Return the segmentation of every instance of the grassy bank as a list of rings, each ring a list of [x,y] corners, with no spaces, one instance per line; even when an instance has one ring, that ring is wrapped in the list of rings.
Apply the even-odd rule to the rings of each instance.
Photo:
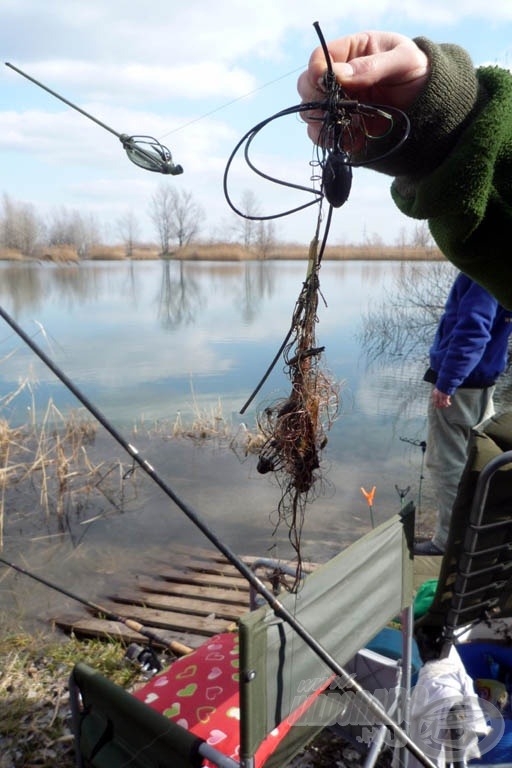
[[[236,243],[197,243],[173,250],[167,257],[174,260],[193,261],[234,261],[239,262],[255,260],[307,260],[309,244],[284,244],[278,243],[263,255],[257,248],[246,248]],[[444,257],[436,247],[425,247],[373,245],[332,245],[327,247],[323,258],[327,260],[345,261],[366,260],[423,261],[442,260]],[[122,245],[100,245],[92,247],[87,256],[87,260],[107,261],[118,260],[153,260],[163,258],[157,246],[149,244],[135,247],[129,256]],[[67,246],[56,246],[42,250],[35,258],[28,258],[18,251],[11,249],[0,249],[0,260],[11,261],[36,261],[55,263],[78,263],[80,259],[75,248]]]
[[[128,687],[145,682],[139,669],[124,660],[125,649],[122,645],[113,641],[107,643],[95,640],[81,642],[74,638],[58,638],[36,637],[20,632],[7,633],[4,628],[4,633],[0,640],[0,656],[2,668],[0,683],[0,768],[55,768],[71,768],[75,765],[68,688],[68,678],[72,668],[78,660],[84,661],[119,684]],[[5,628],[9,622],[1,622]]]

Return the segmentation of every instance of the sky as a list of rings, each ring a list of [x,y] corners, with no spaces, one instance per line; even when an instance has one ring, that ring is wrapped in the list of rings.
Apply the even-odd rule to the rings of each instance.
[[[476,66],[488,63],[512,67],[512,0],[449,0],[360,0],[356,3],[322,0],[311,4],[298,0],[165,0],[153,0],[147,5],[129,0],[0,0],[0,42],[3,58],[100,121],[105,129],[3,64],[0,69],[0,193],[31,206],[47,222],[62,208],[95,218],[106,242],[120,241],[119,221],[128,215],[136,217],[141,240],[158,241],[150,215],[152,199],[165,184],[190,194],[202,211],[200,238],[230,239],[241,223],[226,201],[222,184],[226,165],[238,141],[254,126],[282,109],[299,103],[296,83],[318,41],[313,25],[317,20],[327,40],[362,30],[381,29],[462,45],[469,52]],[[389,194],[390,178],[362,169],[355,169],[349,200],[335,212],[329,240],[332,244],[362,243],[378,239],[390,245],[413,233],[415,225],[396,210]],[[274,122],[253,141],[251,159],[259,169],[285,180],[309,184],[313,151],[301,119],[294,117]],[[249,191],[260,215],[286,211],[299,201],[290,190],[260,178],[246,164],[242,159],[233,163],[228,180],[230,196],[237,205]],[[166,146],[185,171],[181,176],[165,176],[138,168],[128,159],[117,136],[121,134],[153,136]],[[275,220],[273,233],[281,241],[308,244],[314,234],[317,206]]]

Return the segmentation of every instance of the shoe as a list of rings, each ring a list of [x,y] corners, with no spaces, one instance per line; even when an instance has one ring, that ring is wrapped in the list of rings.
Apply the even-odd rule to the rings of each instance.
[[[437,546],[432,540],[426,540],[428,541],[416,542],[413,545],[413,554],[423,556],[444,556],[444,551]]]

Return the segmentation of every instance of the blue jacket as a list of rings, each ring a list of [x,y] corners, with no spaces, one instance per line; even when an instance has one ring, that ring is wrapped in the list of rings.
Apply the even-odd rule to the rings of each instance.
[[[430,378],[426,375],[426,380],[435,381],[436,388],[446,394],[452,394],[459,387],[470,388],[481,388],[493,385],[506,366],[507,360],[508,339],[512,331],[512,311],[506,310],[487,291],[461,272],[455,280],[448,297],[430,352],[430,366],[436,377]]]

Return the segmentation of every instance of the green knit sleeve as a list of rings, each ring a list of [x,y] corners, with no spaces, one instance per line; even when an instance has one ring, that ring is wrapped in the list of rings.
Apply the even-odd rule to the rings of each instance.
[[[426,38],[416,38],[415,43],[427,54],[430,64],[430,73],[425,87],[414,103],[407,110],[411,125],[409,137],[399,150],[393,153],[385,160],[372,166],[376,170],[394,176],[421,177],[430,172],[441,163],[452,149],[478,103],[479,89],[474,66],[467,52],[458,46],[449,44],[436,45]]]
[[[416,38],[415,43],[429,56],[430,72],[425,88],[408,110],[411,128],[407,141],[398,150],[372,166],[375,170],[394,176],[391,192],[393,199],[402,212],[411,217],[428,220],[431,233],[443,254],[457,267],[493,294],[503,306],[512,310],[512,249],[510,245],[512,230],[512,74],[507,70],[496,67],[484,67],[476,70],[467,52],[455,45],[438,45],[425,38]]]

